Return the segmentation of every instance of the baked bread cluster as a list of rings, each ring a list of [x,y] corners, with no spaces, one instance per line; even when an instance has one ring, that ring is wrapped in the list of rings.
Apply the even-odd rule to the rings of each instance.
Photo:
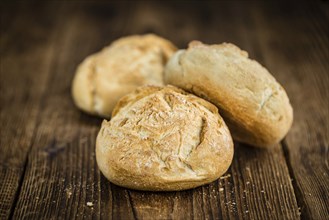
[[[88,57],[79,66],[73,81],[72,92],[75,103],[79,108],[89,113],[107,118],[111,117],[111,121],[104,120],[96,140],[96,159],[100,170],[111,182],[121,186],[139,190],[162,191],[171,191],[189,189],[209,183],[217,179],[227,171],[233,159],[233,139],[257,147],[270,147],[276,145],[289,131],[293,118],[293,111],[286,92],[270,73],[256,61],[248,58],[248,54],[233,44],[226,43],[215,45],[207,45],[197,41],[192,41],[187,49],[176,51],[176,47],[167,40],[154,35],[124,37],[116,41],[102,51]]]

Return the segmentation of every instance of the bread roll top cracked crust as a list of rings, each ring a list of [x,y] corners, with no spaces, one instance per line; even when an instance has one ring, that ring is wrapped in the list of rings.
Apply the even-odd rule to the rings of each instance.
[[[176,50],[175,46],[168,41],[162,38],[152,34],[149,34],[141,36],[137,35],[121,38],[115,41],[109,46],[99,52],[89,56],[78,66],[72,85],[72,93],[75,104],[81,109],[89,113],[109,118],[116,103],[121,97],[135,90],[138,86],[145,85],[163,85],[163,74],[164,66],[169,58]]]
[[[227,171],[231,163],[233,155],[233,142],[229,131],[214,105],[182,90],[171,86],[161,87],[153,87],[149,86],[139,88],[134,92],[121,99],[114,110],[111,121],[104,121],[97,137],[96,146],[96,156],[98,165],[103,174],[112,182],[118,185],[134,189],[142,190],[161,191],[182,190],[196,187],[214,181]]]
[[[217,45],[206,45],[196,41],[190,42],[189,49],[177,51],[168,62],[165,71],[165,82],[176,86],[193,93],[211,102],[217,106],[221,115],[224,119],[231,131],[233,138],[239,141],[255,146],[263,147],[272,146],[279,142],[287,133],[291,126],[293,117],[293,112],[287,95],[284,89],[266,69],[257,62],[248,58],[248,54],[232,44],[225,43]]]

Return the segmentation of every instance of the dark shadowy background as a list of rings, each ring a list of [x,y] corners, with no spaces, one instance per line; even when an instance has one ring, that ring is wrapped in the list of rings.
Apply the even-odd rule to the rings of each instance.
[[[0,84],[0,219],[37,219],[110,218],[117,219],[282,219],[328,219],[329,184],[328,173],[328,33],[329,10],[328,1],[1,1],[0,54],[1,61]],[[250,57],[265,65],[286,90],[294,109],[294,123],[287,137],[275,148],[267,150],[257,149],[236,143],[233,163],[224,177],[206,186],[181,192],[156,193],[135,191],[122,188],[108,182],[99,172],[94,155],[95,140],[101,120],[80,112],[73,104],[70,93],[71,83],[76,67],[86,56],[99,50],[119,37],[144,33],[155,33],[170,40],[180,48],[185,48],[190,40],[200,40],[206,43],[232,42],[248,52]]]

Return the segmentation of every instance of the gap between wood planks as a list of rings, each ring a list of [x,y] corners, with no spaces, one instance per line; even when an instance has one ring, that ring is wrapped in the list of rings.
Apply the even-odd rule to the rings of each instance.
[[[289,150],[285,142],[285,140],[281,141],[283,152],[287,161],[287,165],[289,172],[289,174],[292,180],[292,183],[294,191],[296,198],[297,203],[299,211],[301,211],[301,207],[302,207],[306,205],[301,198],[302,198],[300,189],[298,187],[296,182],[296,178],[294,174],[293,169],[291,165],[290,159]],[[308,211],[307,213],[303,213],[304,216],[302,217],[307,218],[311,215],[310,214]]]

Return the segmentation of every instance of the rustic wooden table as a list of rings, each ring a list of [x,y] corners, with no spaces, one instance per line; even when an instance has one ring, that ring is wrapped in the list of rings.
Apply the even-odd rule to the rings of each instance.
[[[328,114],[329,59],[328,52],[328,21],[329,13],[328,1],[309,3],[242,2],[216,1],[207,3],[183,1],[166,3],[144,1],[115,3],[86,1],[35,3],[1,2],[1,119],[0,178],[0,219],[99,219],[291,219],[329,219]],[[88,55],[97,51],[115,39],[125,35],[146,33],[153,32],[171,40],[179,47],[184,48],[190,40],[197,39],[208,43],[233,42],[249,52],[250,56],[266,66],[286,89],[294,109],[294,123],[287,137],[277,146],[270,150],[255,149],[235,142],[235,155],[232,165],[224,177],[206,186],[187,191],[159,193],[133,191],[109,183],[98,170],[94,152],[96,135],[100,127],[101,119],[89,116],[79,111],[73,104],[70,93],[71,81],[77,65]]]

